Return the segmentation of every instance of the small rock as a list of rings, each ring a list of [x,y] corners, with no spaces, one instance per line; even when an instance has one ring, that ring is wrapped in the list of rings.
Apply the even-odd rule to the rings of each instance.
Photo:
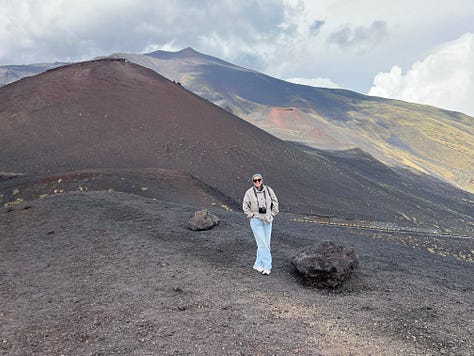
[[[208,230],[219,224],[219,220],[216,215],[207,209],[203,209],[205,210],[196,211],[194,217],[189,220],[187,225],[188,229],[196,231]]]
[[[312,286],[323,288],[335,288],[340,286],[347,279],[351,276],[358,264],[358,259],[353,249],[347,249],[344,245],[339,245],[331,241],[326,241],[319,244],[306,248],[295,256],[293,258],[291,262],[296,268],[299,273],[303,276],[306,283]]]
[[[18,173],[10,172],[0,171],[0,180],[5,180],[17,177],[17,176],[21,176],[23,175],[22,173]]]

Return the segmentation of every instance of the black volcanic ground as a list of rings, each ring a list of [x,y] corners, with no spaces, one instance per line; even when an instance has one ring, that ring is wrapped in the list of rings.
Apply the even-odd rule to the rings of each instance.
[[[421,175],[401,174],[382,166],[376,171],[371,171],[376,161],[366,158],[347,162],[334,155],[314,150],[310,153],[276,138],[206,101],[150,70],[121,60],[99,60],[65,66],[0,88],[0,170],[25,174],[19,182],[24,190],[30,178],[37,181],[38,177],[50,176],[62,180],[58,175],[66,174],[66,180],[78,172],[106,170],[111,171],[158,169],[188,174],[221,197],[218,201],[228,201],[236,208],[249,182],[249,176],[255,172],[261,172],[280,197],[282,210],[286,211],[390,221],[427,227],[439,226],[456,231],[472,229],[472,195],[457,190]],[[9,195],[13,200],[14,179],[2,184],[4,198]],[[167,186],[156,174],[155,184]],[[107,182],[100,188],[106,188]]]

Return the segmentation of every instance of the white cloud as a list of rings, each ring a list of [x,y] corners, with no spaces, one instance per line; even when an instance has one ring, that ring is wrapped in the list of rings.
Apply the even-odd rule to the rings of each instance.
[[[293,78],[288,78],[283,80],[293,83],[315,87],[332,88],[340,88],[340,86],[332,81],[331,79],[327,78],[300,78],[297,77]]]
[[[203,52],[218,56],[228,55],[228,59],[239,57],[243,51],[251,51],[246,47],[257,47],[278,35],[277,27],[283,20],[285,10],[280,0],[234,2],[229,0],[221,1],[206,1],[178,0],[174,1],[160,0],[83,0],[76,2],[65,0],[0,0],[0,64],[25,64],[34,61],[69,60],[80,60],[113,52],[130,52],[139,53],[165,46],[181,49],[190,46]],[[213,39],[217,39],[217,44],[213,44]]]
[[[369,91],[369,95],[378,96],[437,106],[446,109],[463,112],[474,117],[474,33],[466,33],[459,38],[437,47],[424,60],[414,63],[408,71],[404,74],[400,66],[394,65],[388,73],[381,72],[375,76],[372,87]]]
[[[362,53],[372,48],[384,40],[388,33],[387,30],[387,25],[385,21],[375,21],[369,26],[359,26],[355,28],[351,28],[350,26],[345,26],[330,34],[328,39],[328,43],[332,43],[342,48],[353,48]]]

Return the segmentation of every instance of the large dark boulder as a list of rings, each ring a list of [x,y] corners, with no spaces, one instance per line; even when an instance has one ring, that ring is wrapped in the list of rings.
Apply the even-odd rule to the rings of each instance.
[[[330,241],[323,242],[306,248],[292,258],[292,263],[303,278],[305,283],[309,285],[321,288],[335,288],[341,286],[344,281],[350,277],[355,269],[358,265],[358,259],[354,250]]]
[[[196,231],[208,230],[219,224],[219,220],[217,216],[207,209],[203,209],[205,210],[196,211],[194,217],[189,220],[187,225],[188,229]]]

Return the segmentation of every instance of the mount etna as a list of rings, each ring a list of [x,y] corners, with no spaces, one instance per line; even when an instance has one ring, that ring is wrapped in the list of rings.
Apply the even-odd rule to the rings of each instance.
[[[205,55],[190,48],[177,52],[157,51],[146,55],[128,54],[117,54],[112,57],[124,58],[152,69],[172,80],[179,81],[188,89],[259,127],[284,140],[301,142],[316,148],[335,149],[359,148],[386,164],[398,167],[409,167],[442,179],[464,190],[474,192],[474,118],[458,112],[447,111],[434,107],[363,95],[349,90],[318,88],[294,84]]]
[[[474,118],[458,112],[443,110],[435,107],[368,96],[347,90],[308,87],[283,81],[255,71],[240,67],[211,56],[200,53],[190,48],[175,52],[158,51],[144,55],[123,53],[111,55],[112,58],[123,58],[151,69],[170,79],[184,85],[189,90],[276,136],[284,140],[303,143],[315,148],[340,150],[358,148],[384,163],[396,167],[408,167],[441,179],[469,192],[474,192]],[[61,65],[60,63],[0,67],[0,85],[4,85],[27,75],[31,75]]]
[[[471,355],[473,334],[474,239],[473,195],[424,172],[384,164],[358,147],[333,152],[276,137],[231,113],[236,107],[224,109],[191,92],[183,78],[167,79],[153,70],[120,58],[105,58],[56,68],[0,87],[0,231],[0,353],[11,355],[93,354],[162,355],[280,354],[323,355],[410,355],[443,354]],[[360,263],[352,278],[337,290],[317,290],[304,285],[291,264],[291,257],[308,246],[328,240],[354,247]],[[247,220],[240,210],[243,193],[251,185],[250,176],[258,171],[279,197],[281,212],[275,218],[272,236],[273,266],[271,276],[263,276],[252,269],[256,245]],[[220,219],[219,225],[208,231],[191,231],[185,226],[196,210],[210,207]],[[273,104],[287,108],[271,118],[278,125],[294,115],[276,96]],[[334,148],[342,141],[324,130],[312,132]],[[333,105],[319,97],[322,110],[330,110]],[[278,93],[266,92],[267,100]],[[301,122],[308,120],[300,111]]]

